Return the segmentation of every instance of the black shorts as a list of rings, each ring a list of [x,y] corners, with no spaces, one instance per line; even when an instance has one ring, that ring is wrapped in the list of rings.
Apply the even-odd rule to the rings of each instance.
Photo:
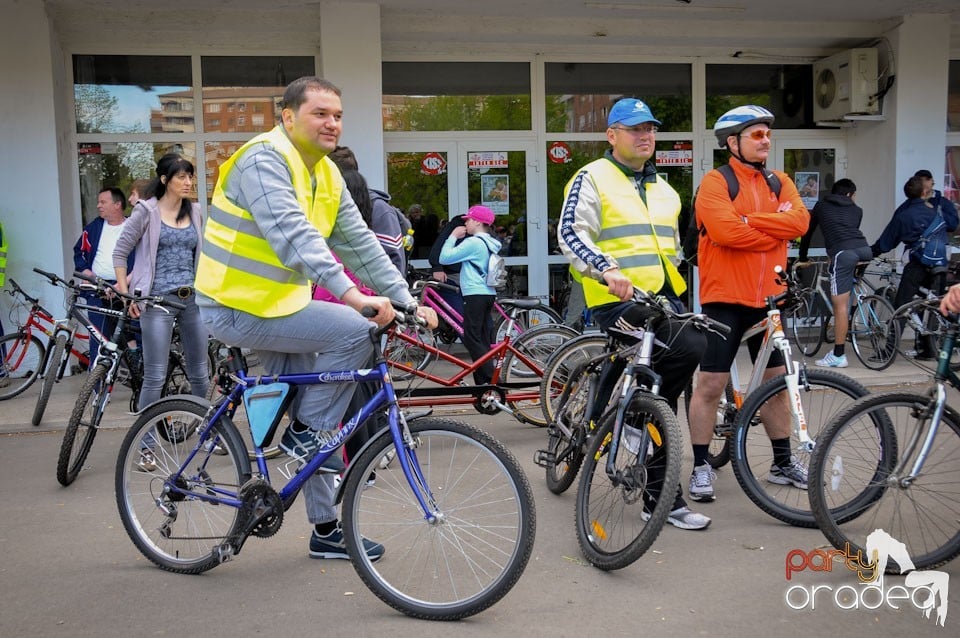
[[[831,296],[837,296],[851,292],[853,285],[854,274],[857,264],[862,261],[870,261],[872,257],[872,252],[869,246],[841,250],[829,259],[830,291]]]
[[[700,364],[701,371],[710,372],[729,372],[738,352],[742,337],[749,328],[766,317],[767,308],[751,308],[737,304],[719,303],[702,304],[702,312],[712,319],[723,323],[731,328],[730,334],[722,336],[712,332],[707,333],[707,347]],[[763,341],[764,333],[759,333],[746,341],[751,361],[755,361]],[[783,359],[779,351],[774,351],[771,355],[767,368],[771,368],[783,365]]]

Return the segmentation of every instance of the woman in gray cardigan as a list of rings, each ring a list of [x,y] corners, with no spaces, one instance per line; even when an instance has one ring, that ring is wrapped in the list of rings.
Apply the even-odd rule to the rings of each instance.
[[[185,305],[183,310],[157,307],[141,308],[133,305],[130,310],[131,316],[140,318],[143,342],[144,379],[138,406],[140,410],[159,399],[166,375],[175,320],[179,321],[181,337],[192,395],[205,396],[208,385],[207,354],[208,333],[200,319],[193,286],[202,241],[202,220],[200,206],[189,199],[193,193],[194,165],[178,154],[172,153],[163,156],[157,163],[157,176],[151,185],[155,196],[137,203],[117,243],[113,256],[119,290],[127,292],[127,256],[135,247],[137,252],[129,287],[151,295],[162,295]]]

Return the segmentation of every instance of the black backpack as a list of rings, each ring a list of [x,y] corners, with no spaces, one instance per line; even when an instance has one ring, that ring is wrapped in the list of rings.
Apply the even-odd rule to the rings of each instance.
[[[699,186],[691,204],[688,228],[682,242],[682,248],[685,260],[692,266],[697,266],[697,256],[700,236],[707,234],[703,226],[697,224],[696,213],[696,198]],[[730,164],[724,164],[717,169],[723,176],[727,184],[728,193],[730,200],[734,201],[739,193],[740,187],[733,168]],[[782,185],[776,174],[771,171],[765,174],[766,181],[771,191],[779,198]]]

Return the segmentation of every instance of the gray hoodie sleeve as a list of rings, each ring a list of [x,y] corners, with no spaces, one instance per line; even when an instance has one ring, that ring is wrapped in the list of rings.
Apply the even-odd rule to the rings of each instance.
[[[307,220],[292,185],[292,177],[284,159],[277,151],[263,145],[253,147],[237,164],[235,174],[225,188],[227,198],[250,212],[261,232],[282,263],[328,290],[339,298],[354,285],[332,254],[332,248],[344,263],[363,281],[385,296],[404,303],[412,301],[404,281],[392,266],[372,232],[366,227],[345,185],[343,185],[337,221],[329,241]]]

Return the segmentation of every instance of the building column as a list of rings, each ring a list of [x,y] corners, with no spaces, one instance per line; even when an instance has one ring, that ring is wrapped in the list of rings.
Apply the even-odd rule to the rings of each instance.
[[[896,201],[903,201],[902,184],[919,169],[930,169],[938,185],[942,182],[946,142],[946,130],[950,49],[950,22],[945,15],[908,15],[897,29],[894,45],[896,60],[896,83],[893,90],[896,158],[894,192]]]
[[[357,2],[329,2],[321,5],[321,75],[341,88],[344,111],[342,145],[349,146],[357,157],[360,170],[371,188],[383,189],[386,181],[381,108],[382,102],[380,8],[378,4]]]
[[[62,57],[51,33],[51,26],[42,0],[0,0],[0,13],[5,17],[0,24],[0,138],[4,143],[0,173],[0,216],[9,245],[7,277],[13,276],[24,288],[43,298],[53,308],[62,304],[62,295],[49,285],[41,284],[31,268],[36,267],[62,274],[72,270],[72,259],[66,259],[66,247],[73,244],[73,228],[65,228],[61,190],[70,191],[69,186],[64,187],[63,163],[58,152],[58,112],[56,105],[63,101],[55,92],[56,76],[62,76]],[[1,303],[8,304],[6,295]]]

